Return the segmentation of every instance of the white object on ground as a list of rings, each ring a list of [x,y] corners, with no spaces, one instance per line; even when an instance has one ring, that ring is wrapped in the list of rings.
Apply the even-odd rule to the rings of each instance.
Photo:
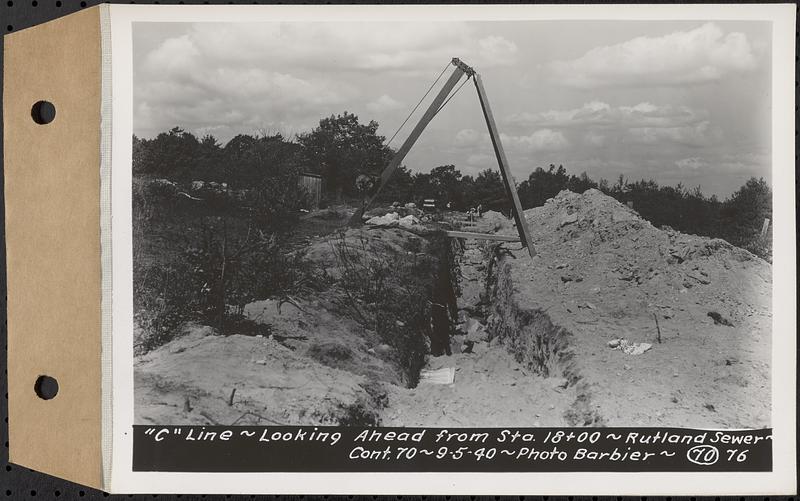
[[[455,371],[455,367],[447,367],[435,370],[427,370],[423,369],[420,373],[420,383],[435,384],[445,385],[454,383]]]
[[[398,220],[398,224],[403,227],[410,228],[416,225],[419,225],[420,223],[419,219],[412,215],[408,215]]]
[[[366,224],[377,226],[392,226],[397,224],[400,218],[398,212],[391,212],[393,213],[388,213],[383,216],[376,216],[371,218],[366,221]]]
[[[631,342],[623,338],[617,338],[619,339],[614,339],[608,342],[608,346],[615,350],[619,350],[629,355],[641,355],[652,348],[652,344],[648,343],[641,343]]]

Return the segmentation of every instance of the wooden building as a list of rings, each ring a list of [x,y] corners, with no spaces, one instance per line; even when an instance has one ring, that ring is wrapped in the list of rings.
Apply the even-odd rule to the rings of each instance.
[[[309,205],[307,209],[312,210],[319,209],[322,195],[322,176],[311,173],[301,173],[299,181],[300,185],[305,189],[309,196]]]

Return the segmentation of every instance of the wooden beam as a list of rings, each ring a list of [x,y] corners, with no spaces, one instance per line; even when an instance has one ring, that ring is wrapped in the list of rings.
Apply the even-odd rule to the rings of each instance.
[[[513,204],[513,213],[519,234],[520,240],[524,246],[528,248],[529,253],[532,258],[536,255],[530,236],[530,231],[525,220],[515,183],[510,167],[501,143],[499,134],[496,125],[481,79],[480,75],[476,73],[474,79],[479,99],[488,128],[490,136],[507,192]]]
[[[761,228],[760,238],[764,239],[766,235],[769,228],[770,223],[770,219],[769,218],[765,218],[763,222],[762,229]]]
[[[447,236],[453,238],[477,239],[510,242],[520,242],[520,239],[517,237],[506,235],[489,234],[481,233],[457,231],[446,231]]]
[[[459,66],[455,66],[454,71],[433,100],[422,117],[396,153],[382,173],[380,184],[374,194],[367,199],[361,210],[356,212],[351,220],[351,224],[360,224],[362,221],[362,215],[380,193],[391,178],[395,171],[400,165],[425,128],[431,121],[437,113],[448,96],[464,74],[464,72]]]

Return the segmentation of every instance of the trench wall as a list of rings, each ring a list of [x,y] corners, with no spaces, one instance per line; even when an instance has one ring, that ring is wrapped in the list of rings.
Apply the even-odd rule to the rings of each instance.
[[[566,329],[553,323],[548,314],[540,309],[520,303],[518,292],[515,288],[512,267],[508,257],[495,257],[489,267],[486,288],[486,302],[489,306],[488,330],[492,338],[496,337],[514,356],[517,361],[542,377],[556,377],[565,378],[570,386],[576,386],[576,400],[563,416],[571,426],[603,426],[603,419],[593,408],[591,401],[591,388],[580,372],[580,363],[571,347],[574,340],[573,334]]]

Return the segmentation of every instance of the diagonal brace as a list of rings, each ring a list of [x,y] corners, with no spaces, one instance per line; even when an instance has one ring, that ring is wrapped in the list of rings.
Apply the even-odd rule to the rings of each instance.
[[[479,74],[474,74],[474,81],[483,113],[487,124],[492,143],[502,176],[507,193],[512,202],[513,213],[520,239],[523,246],[528,248],[528,251],[532,259],[536,254],[530,236],[530,231],[524,216],[513,176],[510,169],[509,164],[500,140],[500,136]]]
[[[449,94],[466,72],[460,67],[455,65],[454,71],[433,100],[420,120],[396,153],[382,173],[380,183],[377,189],[364,203],[361,209],[355,213],[350,222],[351,225],[360,224],[364,211],[369,207],[389,181],[396,170],[400,165],[425,128],[431,121],[437,113]]]

